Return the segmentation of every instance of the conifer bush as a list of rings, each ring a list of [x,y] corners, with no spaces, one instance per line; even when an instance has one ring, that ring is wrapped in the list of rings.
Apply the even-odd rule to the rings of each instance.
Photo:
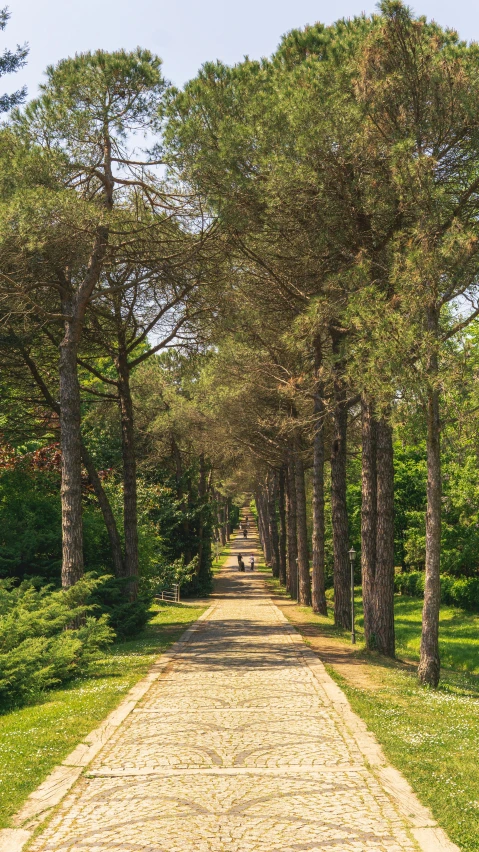
[[[25,581],[15,587],[11,580],[0,580],[0,707],[4,708],[33,699],[44,690],[85,673],[93,662],[108,647],[115,635],[104,613],[97,618],[92,613],[94,606],[87,602],[92,593],[103,581],[87,576],[69,590],[54,590],[48,586],[42,586],[33,580]]]

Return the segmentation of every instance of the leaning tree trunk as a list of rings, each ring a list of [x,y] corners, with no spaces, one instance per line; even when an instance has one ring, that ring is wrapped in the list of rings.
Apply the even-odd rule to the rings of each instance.
[[[287,540],[286,517],[285,492],[285,483],[286,475],[285,466],[283,465],[280,470],[278,484],[278,505],[280,522],[279,543],[279,581],[282,586],[286,586],[286,544]]]
[[[376,565],[377,517],[377,422],[374,417],[373,407],[371,403],[363,397],[361,402],[362,414],[362,493],[361,516],[361,559],[365,641],[368,648],[373,650],[376,646],[375,621],[375,608],[374,604]]]
[[[321,387],[317,384],[314,397],[314,417],[315,415],[313,454],[313,476],[312,519],[313,523],[312,536],[312,587],[311,594],[313,611],[327,616],[327,605],[325,593],[325,532],[324,497],[324,405],[321,393]],[[318,381],[318,372],[321,365],[321,355],[320,344],[318,341],[315,347],[315,359],[316,381]]]
[[[333,410],[333,436],[331,452],[331,502],[333,537],[334,569],[334,612],[335,624],[346,629],[351,629],[351,603],[349,551],[349,536],[347,506],[347,424],[348,412],[346,394],[343,386],[342,367],[340,356],[341,335],[332,330],[332,344],[333,352],[336,357],[334,387],[335,404]]]
[[[125,558],[125,574],[128,579],[127,593],[131,601],[136,600],[138,592],[139,562],[138,543],[137,490],[136,454],[134,439],[134,421],[133,404],[131,394],[129,369],[126,350],[121,346],[118,355],[117,364],[119,379],[118,386],[119,390],[123,469],[123,498],[124,520]]]
[[[306,500],[305,482],[303,461],[299,452],[296,454],[295,467],[296,501],[297,501],[297,532],[298,554],[298,602],[303,605],[307,606],[311,606],[311,589],[309,565],[309,555],[307,529]]]
[[[294,449],[290,449],[288,456],[286,486],[286,506],[287,528],[287,590],[292,597],[297,597],[297,580],[298,576],[297,571],[297,559],[298,555],[297,542],[297,507],[296,494]]]
[[[271,545],[271,567],[273,577],[279,578],[279,542],[277,521],[276,514],[276,477],[274,473],[268,474],[267,491],[267,519],[269,534]]]
[[[438,685],[440,676],[439,633],[440,587],[441,507],[442,490],[441,481],[439,391],[437,387],[438,363],[437,353],[433,352],[430,361],[430,386],[428,392],[427,431],[427,504],[426,527],[426,560],[425,583],[420,660],[418,674],[420,682],[434,687]],[[429,313],[429,329],[437,341],[438,331],[438,320],[436,310]]]
[[[382,417],[377,424],[377,531],[374,609],[374,628],[377,649],[381,654],[391,657],[395,657],[394,604],[394,468],[392,426]]]
[[[87,472],[100,508],[108,534],[115,576],[120,577],[124,576],[125,570],[120,536],[114,515],[110,504],[93,461],[82,439],[81,448],[82,460]]]

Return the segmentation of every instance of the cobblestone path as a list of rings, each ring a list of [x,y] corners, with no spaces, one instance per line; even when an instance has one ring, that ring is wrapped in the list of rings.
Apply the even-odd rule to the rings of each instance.
[[[328,694],[327,683],[335,688],[312,653],[292,631],[265,591],[262,579],[256,574],[237,572],[235,551],[218,582],[212,612],[200,625],[183,651],[174,659],[95,759],[30,848],[36,852],[117,852],[303,852],[412,852],[417,849],[406,823],[368,765],[363,751]],[[250,541],[240,544],[249,555]]]

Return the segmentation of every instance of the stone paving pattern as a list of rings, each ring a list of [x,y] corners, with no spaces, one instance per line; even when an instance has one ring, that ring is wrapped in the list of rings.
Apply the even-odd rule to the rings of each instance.
[[[179,655],[169,665],[88,768],[44,830],[29,847],[34,852],[247,852],[414,852],[417,848],[403,817],[368,766],[364,756],[291,637],[291,631],[268,596],[260,575],[238,572],[234,553],[218,580],[214,608]],[[240,542],[247,554],[252,544]]]

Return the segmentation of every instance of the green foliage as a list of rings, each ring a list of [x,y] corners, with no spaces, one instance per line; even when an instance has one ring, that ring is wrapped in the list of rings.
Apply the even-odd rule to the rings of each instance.
[[[41,577],[48,582],[59,583],[61,558],[61,515],[59,474],[55,471],[30,469],[26,463],[10,469],[0,470],[0,577],[13,577],[21,580],[33,576]],[[108,540],[101,515],[94,503],[87,502],[84,513],[84,546],[85,560],[88,570],[102,572],[110,567]]]
[[[101,581],[88,575],[69,590],[54,591],[49,587],[37,587],[33,582],[25,581],[15,588],[10,581],[0,581],[0,704],[5,707],[12,703],[34,699],[44,690],[69,680],[87,671],[92,662],[113,640],[114,634],[105,615],[96,618],[92,614],[92,605],[86,602],[94,589],[98,587]]]
[[[459,577],[443,574],[440,579],[441,587],[441,602],[446,605],[456,606],[463,609],[479,611],[479,577]],[[413,572],[395,574],[395,591],[404,595],[414,597],[422,597],[424,593],[424,572]]]
[[[101,578],[101,582],[94,588],[89,596],[88,602],[97,616],[107,617],[109,624],[119,639],[125,639],[135,635],[144,628],[151,614],[150,610],[152,597],[144,582],[136,600],[131,602],[128,598],[128,580],[107,575]]]

